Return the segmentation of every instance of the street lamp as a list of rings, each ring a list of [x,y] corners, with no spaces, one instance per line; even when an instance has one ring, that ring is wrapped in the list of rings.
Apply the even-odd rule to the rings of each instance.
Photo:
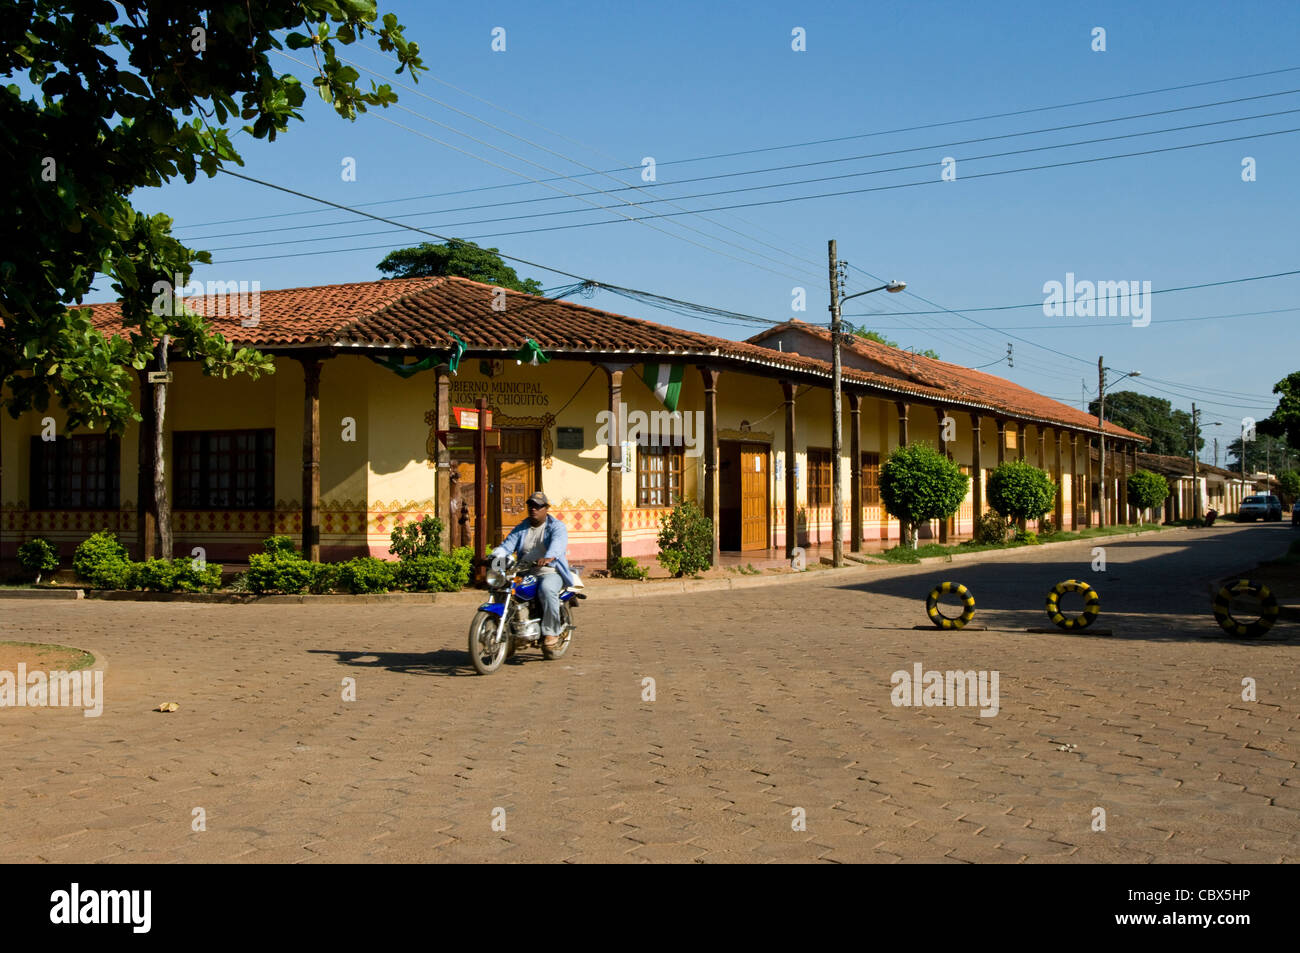
[[[1105,467],[1106,443],[1104,428],[1104,410],[1105,392],[1107,384],[1105,374],[1107,370],[1114,370],[1104,366],[1103,358],[1099,357],[1098,365],[1099,371],[1099,394],[1098,425],[1101,432],[1099,439],[1099,451],[1100,475],[1102,483],[1099,499],[1099,528],[1106,528],[1106,495],[1108,484]],[[1116,379],[1113,383],[1117,384],[1125,378],[1142,376],[1140,371],[1131,371]]]
[[[836,241],[832,239],[828,242],[829,260],[831,329],[833,411],[831,461],[832,505],[832,564],[836,567],[843,566],[842,515],[842,491],[840,483],[840,460],[842,449],[841,424],[842,377],[841,370],[841,302],[882,290],[897,294],[906,288],[906,282],[893,280],[876,287],[840,298],[838,278],[839,266]],[[854,466],[860,466],[860,461],[855,461]]]

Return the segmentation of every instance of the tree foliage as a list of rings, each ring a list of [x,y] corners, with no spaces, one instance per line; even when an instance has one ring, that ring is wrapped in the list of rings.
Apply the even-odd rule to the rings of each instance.
[[[1170,401],[1131,391],[1118,391],[1106,395],[1105,404],[1106,420],[1151,439],[1146,451],[1155,454],[1186,456],[1190,455],[1193,424],[1190,413],[1173,409]],[[1089,413],[1097,415],[1099,401],[1095,399],[1089,403]],[[1205,446],[1205,437],[1199,439],[1198,450]]]
[[[1300,460],[1300,453],[1279,437],[1263,433],[1257,428],[1255,438],[1245,442],[1246,468],[1248,473],[1263,472],[1267,469],[1276,472],[1294,468]],[[1240,471],[1242,458],[1242,440],[1239,436],[1228,444],[1226,450],[1226,468],[1236,471]]]
[[[1274,386],[1273,393],[1280,395],[1278,405],[1269,418],[1259,423],[1259,430],[1267,435],[1284,439],[1291,448],[1300,450],[1300,371],[1290,374]]]
[[[440,276],[456,276],[528,294],[539,294],[542,289],[541,283],[534,279],[520,279],[515,270],[504,262],[496,248],[484,248],[463,239],[453,239],[444,244],[424,242],[417,246],[396,250],[385,256],[376,267],[387,276],[395,278]]]
[[[933,519],[946,519],[954,513],[966,496],[970,477],[960,471],[958,465],[929,445],[917,443],[895,449],[880,469],[880,494],[887,511],[905,525],[908,540],[912,538],[912,531],[917,524]]]
[[[284,47],[312,51],[316,91],[344,118],[397,101],[388,85],[358,88],[359,72],[340,60],[337,49],[367,34],[399,61],[397,72],[423,70],[416,45],[407,41],[394,15],[379,16],[372,0],[245,0],[239,3],[194,3],[181,0],[12,0],[0,6],[0,74],[12,82],[0,87],[0,151],[6,171],[0,190],[7,234],[0,260],[0,399],[15,417],[32,408],[44,411],[53,396],[68,412],[69,426],[101,424],[115,432],[137,417],[130,403],[128,366],[142,370],[161,335],[170,335],[176,351],[197,359],[209,374],[267,371],[272,364],[255,350],[234,347],[193,313],[155,315],[156,282],[188,281],[195,262],[211,262],[207,253],[189,248],[171,236],[171,218],[137,212],[129,199],[134,189],[213,175],[229,163],[242,164],[228,132],[235,123],[253,137],[272,140],[300,115],[306,89],[294,75],[274,73],[269,54]],[[99,275],[105,275],[122,301],[125,335],[107,339],[92,327],[87,310],[68,307],[81,302]]]
[[[1038,520],[1052,507],[1058,488],[1045,471],[1024,461],[1005,461],[989,474],[987,490],[990,506],[998,512],[1011,519]]]

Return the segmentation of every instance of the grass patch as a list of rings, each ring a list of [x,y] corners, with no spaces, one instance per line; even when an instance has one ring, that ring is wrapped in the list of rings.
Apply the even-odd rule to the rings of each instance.
[[[950,556],[954,554],[1019,548],[1035,545],[1026,541],[1013,541],[1003,544],[966,542],[950,545],[932,543],[918,546],[915,550],[905,546],[898,546],[883,551],[879,557],[890,563],[913,564],[924,558]],[[1128,534],[1138,531],[1162,530],[1170,527],[1155,524],[1113,526],[1104,528],[1089,528],[1077,531],[1064,531],[1038,536],[1038,543],[1069,541],[1097,537]]]
[[[29,671],[76,671],[94,665],[95,659],[91,653],[73,647],[42,643],[0,641],[0,670],[15,672],[20,662],[25,664]]]

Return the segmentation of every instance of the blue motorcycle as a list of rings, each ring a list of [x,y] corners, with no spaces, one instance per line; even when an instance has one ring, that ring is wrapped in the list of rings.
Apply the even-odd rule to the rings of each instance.
[[[564,628],[557,645],[547,649],[543,644],[541,625],[543,611],[538,577],[533,573],[537,565],[527,562],[517,562],[514,554],[495,558],[486,575],[486,583],[491,595],[491,601],[481,604],[469,629],[469,655],[478,674],[487,675],[494,672],[519,649],[541,647],[544,658],[549,660],[563,657],[568,650],[575,627],[572,611],[578,601],[587,597],[572,587],[563,588],[560,595],[560,613]]]

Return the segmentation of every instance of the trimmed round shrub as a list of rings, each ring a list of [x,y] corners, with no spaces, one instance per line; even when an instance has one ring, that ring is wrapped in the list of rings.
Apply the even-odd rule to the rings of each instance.
[[[649,573],[647,568],[640,566],[636,559],[629,557],[619,557],[609,571],[612,578],[632,580],[643,580],[647,578]]]
[[[459,591],[467,585],[471,574],[473,551],[471,547],[458,547],[450,553],[438,553],[431,555],[421,555],[403,559],[397,567],[395,573],[396,584],[401,588],[413,591],[441,591],[450,592]]]
[[[134,588],[134,566],[125,548],[117,539],[116,534],[104,530],[94,534],[77,547],[73,559],[73,567],[78,579],[88,583],[91,587],[101,589],[125,589]]]
[[[339,579],[339,569],[337,565],[328,563],[308,563],[311,574],[309,586],[309,591],[314,594],[323,594],[332,592],[337,588]]]
[[[904,525],[906,540],[914,541],[916,525],[932,519],[945,519],[954,514],[966,496],[970,477],[962,472],[956,463],[926,444],[913,444],[893,450],[880,470],[880,495],[887,511]]]
[[[35,574],[35,582],[39,584],[44,573],[59,569],[60,561],[57,549],[48,540],[38,537],[23,544],[18,548],[17,557],[20,564],[26,571]]]
[[[180,558],[168,560],[155,558],[134,565],[133,587],[154,591],[209,592],[219,588],[221,581],[221,568],[219,564],[204,563],[201,568],[196,568],[194,559]]]
[[[673,577],[693,576],[712,566],[713,522],[693,500],[685,500],[661,517],[661,527],[658,537],[659,552],[657,559]]]
[[[993,470],[988,479],[988,503],[998,512],[1011,519],[1038,520],[1052,507],[1058,489],[1044,470],[1022,461],[1006,461]]]
[[[441,519],[427,515],[417,522],[409,522],[394,529],[390,534],[391,544],[389,552],[403,561],[416,557],[432,557],[440,554],[441,538],[443,527]]]
[[[1161,506],[1169,493],[1169,487],[1165,478],[1149,470],[1137,470],[1127,479],[1127,487],[1129,502],[1140,510],[1154,510]]]

